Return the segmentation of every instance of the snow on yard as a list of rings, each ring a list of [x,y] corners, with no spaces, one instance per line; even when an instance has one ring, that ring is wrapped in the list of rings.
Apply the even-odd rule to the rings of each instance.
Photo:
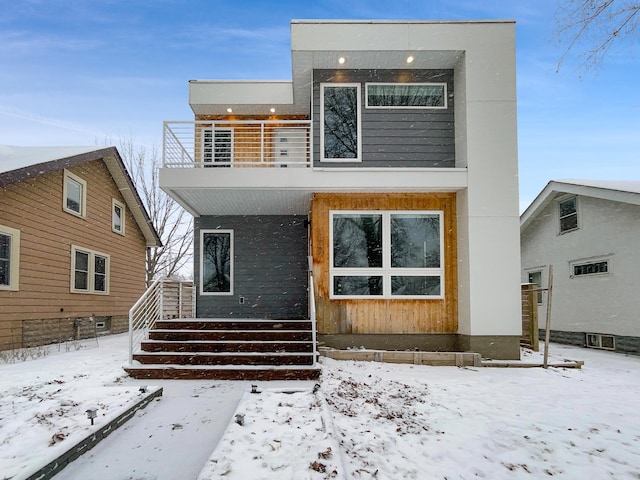
[[[312,382],[257,382],[260,393],[250,393],[251,382],[162,381],[165,395],[60,474],[60,478],[175,480],[202,479],[402,479],[519,479],[546,478],[573,479],[640,479],[640,357],[554,345],[550,346],[553,360],[585,360],[583,369],[531,368],[433,367],[322,359],[323,375],[315,390]],[[139,382],[128,379],[121,368],[126,362],[127,336],[114,336],[76,351],[54,352],[43,358],[0,366],[0,478],[22,478],[25,466],[49,457],[75,435],[83,436],[89,427],[84,411],[87,405],[103,405],[98,416],[114,412],[126,404],[127,393],[113,397],[109,392],[119,388],[136,396]],[[193,408],[187,396],[211,407],[211,420],[171,421],[171,410]],[[146,457],[145,448],[161,449],[164,457],[181,465],[182,476],[167,468],[154,471],[140,468]],[[153,447],[140,442],[143,435],[132,433],[143,424],[156,424]],[[172,392],[181,389],[190,393],[167,410]],[[540,361],[540,353],[524,351],[523,361]],[[110,441],[119,443],[118,453],[111,457],[107,455]],[[195,454],[196,444],[210,449],[209,455]],[[204,442],[202,434],[217,428],[220,432]],[[171,436],[180,434],[179,447],[168,445]],[[76,473],[85,463],[91,476]],[[55,434],[61,431],[65,436],[57,442]]]

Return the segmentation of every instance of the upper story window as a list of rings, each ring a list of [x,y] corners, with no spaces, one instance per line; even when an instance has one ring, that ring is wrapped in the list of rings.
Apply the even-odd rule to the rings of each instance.
[[[366,108],[414,108],[447,109],[447,87],[446,83],[366,83]]]
[[[20,239],[20,231],[6,226],[0,225],[0,290],[8,290],[17,291],[19,286],[19,261]]]
[[[71,284],[71,292],[78,293],[109,294],[109,255],[104,254],[76,246],[72,246],[71,251],[71,269],[72,273]]]
[[[121,203],[115,199],[112,199],[112,230],[117,233],[124,235],[125,233],[125,206]]]
[[[233,159],[233,129],[229,128],[216,128],[208,128],[203,130],[203,161],[206,166],[210,166],[205,164],[218,163],[223,163],[217,166],[229,167]]]
[[[86,181],[67,170],[64,170],[63,189],[63,210],[74,215],[82,217],[86,217],[86,192],[87,186]]]
[[[442,298],[444,285],[442,211],[335,211],[330,214],[331,244],[330,290],[332,298]]]
[[[321,110],[320,115],[321,161],[350,162],[361,162],[361,105],[360,84],[322,83],[320,91],[320,104]]]
[[[558,202],[560,227],[560,234],[578,229],[578,218],[577,197],[573,196],[574,197],[567,198]]]
[[[200,258],[201,262],[201,281],[200,292],[204,295],[233,295],[233,230],[201,230],[201,242],[200,246],[201,250]]]

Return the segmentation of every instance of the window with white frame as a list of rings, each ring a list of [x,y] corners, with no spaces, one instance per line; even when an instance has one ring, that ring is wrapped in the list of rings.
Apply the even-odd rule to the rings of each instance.
[[[578,229],[578,212],[577,197],[575,196],[558,201],[559,215],[559,224],[560,234]]]
[[[71,292],[76,293],[109,294],[109,255],[72,245],[71,250],[71,258],[72,262],[71,269],[72,273],[71,284]]]
[[[233,129],[229,128],[207,128],[203,130],[203,161],[206,167],[216,166],[221,167],[230,167],[233,159]],[[214,163],[221,163],[221,165],[209,165]]]
[[[571,277],[579,277],[597,275],[604,275],[610,273],[609,259],[596,259],[598,260],[571,262]]]
[[[6,290],[17,291],[19,288],[19,270],[20,248],[20,231],[10,227],[0,225],[0,290]]]
[[[112,230],[117,233],[123,235],[125,234],[125,207],[122,203],[115,199],[112,199]]]
[[[447,109],[447,87],[446,83],[366,83],[366,108],[394,108]]]
[[[201,295],[233,295],[233,230],[201,230],[200,247],[201,251],[200,258],[201,262],[200,269],[201,273],[200,288]]]
[[[82,217],[86,217],[86,198],[87,184],[85,180],[65,169],[64,171],[63,186],[63,210],[74,215]]]
[[[331,211],[330,216],[330,233],[331,237],[330,252],[330,298],[444,298],[444,275],[442,211]]]
[[[538,291],[536,292],[537,296],[537,303],[542,304],[543,297],[543,293],[541,289],[542,287],[542,271],[532,271],[528,273],[528,283],[534,284],[538,287]]]
[[[321,161],[348,162],[361,162],[361,103],[360,84],[321,83],[320,88],[320,140]]]

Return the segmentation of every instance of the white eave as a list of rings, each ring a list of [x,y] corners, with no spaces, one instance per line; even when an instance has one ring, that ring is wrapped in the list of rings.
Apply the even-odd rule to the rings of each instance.
[[[583,180],[575,180],[571,179],[567,180],[551,180],[523,213],[520,218],[520,222],[521,232],[523,232],[547,205],[560,195],[566,194],[591,197],[635,205],[640,205],[640,181]]]

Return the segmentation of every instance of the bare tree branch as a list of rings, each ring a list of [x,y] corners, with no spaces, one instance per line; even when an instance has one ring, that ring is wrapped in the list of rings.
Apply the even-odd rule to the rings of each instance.
[[[193,223],[189,214],[170,197],[159,188],[159,169],[161,165],[159,150],[155,146],[149,150],[142,146],[137,146],[132,137],[119,138],[118,149],[128,169],[135,186],[149,214],[151,220],[163,243],[162,247],[147,249],[146,264],[146,280],[148,286],[155,278],[176,276],[185,265],[191,261],[192,253]]]
[[[599,68],[613,44],[629,41],[633,44],[638,38],[638,27],[640,20],[640,2],[636,0],[561,0],[556,17],[556,38],[561,45],[567,45],[556,66],[558,72],[570,53],[576,53],[581,60],[578,68],[586,70]]]

